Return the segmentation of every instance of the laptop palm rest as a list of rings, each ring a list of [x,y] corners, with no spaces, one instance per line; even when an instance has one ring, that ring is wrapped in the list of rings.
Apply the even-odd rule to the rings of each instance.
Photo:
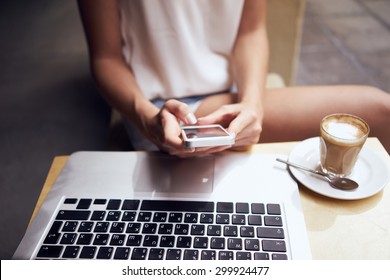
[[[214,157],[193,158],[187,159],[165,156],[167,155],[153,154],[152,155],[140,158],[139,163],[136,167],[133,174],[133,180],[134,192],[146,192],[169,193],[210,193],[213,191],[214,163]]]

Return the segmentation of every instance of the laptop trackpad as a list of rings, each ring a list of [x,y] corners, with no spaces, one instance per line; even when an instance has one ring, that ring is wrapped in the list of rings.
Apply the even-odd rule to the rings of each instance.
[[[135,170],[133,178],[135,192],[154,192],[189,193],[209,193],[213,191],[214,161],[214,157],[210,156],[199,158],[192,158],[184,159],[158,154],[147,154],[149,155],[139,157]]]

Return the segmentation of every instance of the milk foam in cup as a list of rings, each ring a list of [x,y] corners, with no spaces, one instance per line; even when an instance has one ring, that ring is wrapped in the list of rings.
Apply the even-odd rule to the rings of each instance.
[[[360,151],[364,144],[369,134],[369,126],[362,118],[348,114],[333,114],[323,118],[320,124],[320,162],[322,171],[333,176],[342,177],[349,175],[352,171],[358,158]]]

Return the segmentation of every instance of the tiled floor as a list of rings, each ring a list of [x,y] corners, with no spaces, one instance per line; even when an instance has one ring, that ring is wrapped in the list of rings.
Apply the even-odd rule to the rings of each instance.
[[[75,1],[29,0],[2,0],[0,4],[0,92],[1,96],[0,111],[0,259],[7,259],[11,257],[25,230],[44,181],[52,159],[55,155],[68,154],[74,151],[104,149],[109,117],[109,110],[97,93],[89,76],[85,45]],[[301,51],[296,80],[296,85],[339,84],[370,84],[390,92],[390,0],[307,0]]]
[[[296,79],[296,85],[341,84],[366,84],[378,87],[390,93],[390,0],[307,0],[301,50]]]

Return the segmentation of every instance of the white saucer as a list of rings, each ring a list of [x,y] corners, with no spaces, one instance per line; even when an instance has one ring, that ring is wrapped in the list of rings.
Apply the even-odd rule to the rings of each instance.
[[[359,187],[357,189],[349,191],[338,190],[330,186],[328,182],[317,176],[293,167],[289,167],[290,171],[297,180],[310,190],[328,197],[346,200],[355,200],[369,197],[377,193],[383,189],[389,178],[389,171],[381,158],[368,147],[364,146],[360,152],[359,157],[352,173],[349,177],[359,183]],[[289,161],[313,169],[319,168],[319,137],[315,137],[303,141],[297,145],[289,155]]]

